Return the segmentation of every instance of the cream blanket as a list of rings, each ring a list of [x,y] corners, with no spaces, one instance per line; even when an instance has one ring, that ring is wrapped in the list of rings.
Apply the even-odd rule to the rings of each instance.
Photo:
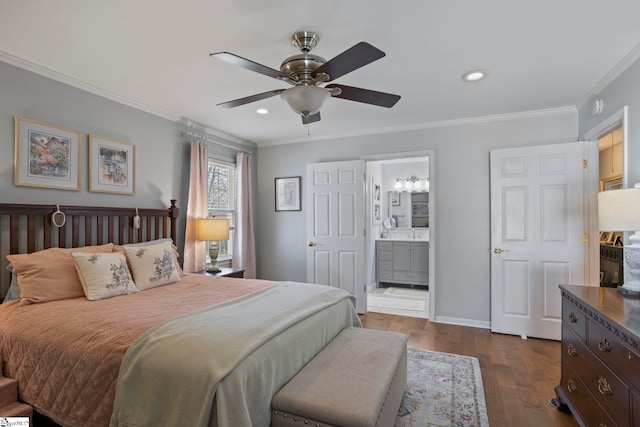
[[[268,426],[270,422],[270,403],[272,395],[278,390],[346,326],[360,326],[360,321],[354,309],[350,294],[341,290],[325,286],[285,282],[246,296],[167,321],[143,334],[128,350],[123,360],[117,384],[111,427],[202,426]]]

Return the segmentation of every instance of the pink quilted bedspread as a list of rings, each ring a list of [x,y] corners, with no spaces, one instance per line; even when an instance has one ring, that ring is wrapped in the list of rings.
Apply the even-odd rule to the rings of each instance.
[[[210,277],[192,274],[183,277],[180,282],[131,294],[98,301],[79,298],[22,306],[15,302],[0,305],[0,354],[4,376],[18,380],[19,398],[56,422],[70,427],[93,426],[107,426],[112,412],[116,383],[121,362],[129,346],[144,332],[158,323],[179,315],[268,287],[275,283],[269,281]]]

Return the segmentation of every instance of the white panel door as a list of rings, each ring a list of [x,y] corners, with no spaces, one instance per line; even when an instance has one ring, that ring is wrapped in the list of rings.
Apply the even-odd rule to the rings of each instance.
[[[365,234],[364,187],[364,168],[363,161],[353,161],[320,163],[307,165],[306,189],[307,197],[307,282],[337,287],[346,290],[356,297],[356,308],[359,313],[366,313],[366,291]]]
[[[585,205],[583,177],[585,173],[583,162],[586,143],[577,142],[491,151],[491,330],[495,332],[558,340],[561,336],[561,297],[558,284],[584,285],[584,263],[587,244],[583,242]]]

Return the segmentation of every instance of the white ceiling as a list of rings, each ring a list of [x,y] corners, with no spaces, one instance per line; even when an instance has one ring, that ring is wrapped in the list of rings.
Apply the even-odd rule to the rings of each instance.
[[[602,83],[638,56],[640,40],[640,0],[456,0],[402,0],[393,2],[378,0],[326,0],[321,2],[304,0],[133,0],[2,0],[0,7],[0,59],[174,120],[189,119],[234,137],[264,145],[420,128],[480,117],[531,112],[571,110],[596,94]],[[320,34],[320,43],[311,53],[330,59],[360,41],[366,41],[387,53],[385,57],[338,79],[338,83],[402,95],[402,99],[390,109],[339,99],[329,99],[321,110],[322,120],[307,128],[279,97],[231,109],[216,107],[217,103],[289,86],[283,82],[212,59],[208,53],[227,51],[276,69],[284,59],[299,52],[289,43],[292,32],[309,29]],[[461,75],[478,67],[489,72],[487,79],[476,83],[463,83]],[[259,106],[271,110],[270,115],[260,116],[254,112]]]

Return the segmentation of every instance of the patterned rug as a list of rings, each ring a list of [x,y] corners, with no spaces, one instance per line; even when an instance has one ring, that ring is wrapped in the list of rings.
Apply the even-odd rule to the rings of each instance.
[[[394,427],[466,426],[485,427],[489,426],[484,392],[478,358],[438,352],[408,350],[408,379],[407,390],[404,395]]]

